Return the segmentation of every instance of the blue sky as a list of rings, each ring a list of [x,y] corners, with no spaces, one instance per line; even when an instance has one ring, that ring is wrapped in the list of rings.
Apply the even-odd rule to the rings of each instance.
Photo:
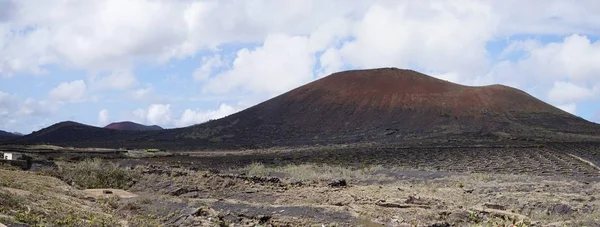
[[[0,130],[28,133],[61,121],[70,120],[103,127],[111,122],[128,120],[146,124],[156,124],[169,128],[186,126],[225,116],[263,101],[308,82],[341,70],[382,67],[410,68],[444,79],[467,85],[503,84],[519,88],[553,105],[591,121],[600,122],[600,15],[600,4],[596,1],[546,1],[536,0],[524,2],[513,0],[498,2],[469,0],[453,1],[361,1],[357,0],[221,1],[212,0],[192,1],[143,0],[67,1],[0,0]]]

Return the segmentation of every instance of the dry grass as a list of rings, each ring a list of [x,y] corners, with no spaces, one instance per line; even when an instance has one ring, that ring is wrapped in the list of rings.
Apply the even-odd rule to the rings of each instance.
[[[85,192],[77,189],[56,178],[32,172],[5,170],[0,170],[0,213],[5,216],[0,219],[0,223],[7,224],[25,224],[25,226],[160,226],[160,216],[145,213],[123,212],[133,205],[127,197],[121,199],[116,196],[102,196],[98,198],[93,198]],[[118,189],[115,194],[119,195]],[[104,165],[92,166],[99,167]]]
[[[172,155],[170,152],[162,151],[149,152],[144,150],[131,150],[126,153],[124,153],[125,156],[131,158],[145,158],[160,157],[164,157]]]
[[[52,145],[45,145],[41,144],[43,145],[33,145],[27,146],[28,149],[33,150],[39,149],[46,150],[61,150],[65,149],[64,147]]]
[[[162,173],[153,167],[134,179],[139,182],[133,189],[140,197],[131,199],[111,197],[98,198],[95,202],[85,199],[88,195],[55,178],[29,172],[0,170],[0,213],[11,215],[12,221],[36,225],[59,226],[117,226],[121,220],[127,220],[130,226],[155,226],[177,214],[160,210],[166,200],[186,206],[204,201],[228,201],[232,204],[244,204],[261,209],[268,207],[285,207],[289,206],[322,208],[328,211],[346,212],[369,223],[382,223],[393,226],[404,224],[420,226],[446,222],[461,226],[542,226],[552,223],[562,226],[589,226],[600,218],[600,182],[583,182],[567,178],[478,173],[470,174],[458,174],[433,179],[426,178],[395,179],[391,176],[401,176],[407,172],[401,169],[384,169],[380,166],[371,166],[364,168],[354,168],[341,166],[309,164],[272,167],[256,163],[235,171],[244,172],[252,176],[271,177],[276,176],[291,183],[301,181],[309,184],[289,184],[277,185],[254,183],[210,173],[182,168],[163,167],[168,172]],[[112,176],[104,171],[126,171],[118,174],[122,181],[145,169],[119,170],[116,165],[98,159],[75,163],[60,163],[62,173],[85,184],[111,184],[101,179]],[[175,188],[201,188],[199,198],[174,196],[169,193]],[[344,179],[352,183],[348,187],[332,188],[325,184],[310,184],[338,179]],[[568,207],[569,211],[561,214],[553,210],[558,205]],[[285,216],[273,216],[282,221]],[[381,206],[385,203],[398,206]],[[408,198],[418,198],[416,203]],[[294,221],[295,219],[287,217],[286,221]],[[206,217],[194,217],[205,221]],[[485,207],[492,204],[498,208]],[[150,169],[158,172],[149,174]],[[385,175],[380,172],[393,173]],[[94,175],[86,177],[80,175]]]
[[[254,163],[250,165],[237,170],[246,171],[251,176],[267,177],[276,174],[284,174],[289,181],[312,181],[316,182],[321,181],[336,180],[343,179],[353,181],[377,181],[394,180],[386,175],[376,173],[376,171],[381,169],[382,167],[378,165],[357,169],[347,167],[328,165],[302,164],[298,165],[289,165],[274,167],[268,167],[260,163]]]
[[[100,205],[84,200],[84,195],[80,192],[70,187],[56,178],[41,176],[32,173],[20,171],[12,171],[0,170],[0,203],[0,212],[10,217],[0,221],[4,223],[21,223],[36,226],[116,226],[118,222],[112,215],[104,212]]]
[[[59,168],[45,171],[45,174],[61,179],[83,189],[106,188],[128,189],[133,185],[134,181],[137,177],[137,173],[132,170],[128,170],[118,167],[116,164],[96,158],[94,159],[89,159],[79,162],[74,163],[64,162],[58,162]]]

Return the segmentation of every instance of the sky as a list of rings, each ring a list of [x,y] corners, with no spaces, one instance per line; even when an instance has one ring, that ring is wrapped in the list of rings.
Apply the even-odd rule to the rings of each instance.
[[[115,121],[132,121],[145,124],[156,124],[166,128],[183,127],[226,116],[254,105],[311,81],[341,70],[392,67],[411,69],[453,82],[475,86],[502,84],[519,88],[544,101],[590,121],[600,122],[600,13],[600,0],[506,0],[502,1],[472,0],[405,0],[198,0],[104,0],[90,1],[68,0],[0,0],[0,130],[28,133],[61,121],[75,121],[100,127]]]

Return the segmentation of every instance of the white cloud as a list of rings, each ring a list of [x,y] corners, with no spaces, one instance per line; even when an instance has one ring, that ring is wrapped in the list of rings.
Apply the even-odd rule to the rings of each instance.
[[[57,101],[76,101],[81,100],[84,96],[87,88],[85,83],[82,79],[69,82],[64,82],[60,84],[56,87],[49,91],[49,95],[52,100]]]
[[[91,77],[90,82],[91,86],[95,89],[107,89],[122,90],[127,89],[131,87],[137,83],[135,75],[129,70],[117,70],[105,76],[97,77]]]
[[[108,110],[104,109],[102,109],[98,114],[98,122],[101,127],[102,127],[109,123],[109,114]]]
[[[170,105],[166,104],[151,104],[146,113],[146,121],[152,124],[159,125],[170,125],[172,120],[171,118],[171,114]]]
[[[164,127],[184,127],[205,122],[209,120],[221,118],[239,111],[244,105],[240,104],[234,107],[224,103],[223,103],[216,109],[212,110],[190,109],[185,109],[181,114],[179,118],[173,117],[173,112],[170,104],[151,104],[147,110],[143,109],[137,109],[131,114],[136,122],[160,125]]]
[[[260,93],[277,94],[295,87],[309,81],[313,78],[312,70],[315,63],[315,59],[314,55],[309,48],[309,41],[308,37],[280,35],[271,35],[265,41],[264,45],[253,50],[243,49],[238,52],[236,58],[233,62],[231,70],[223,72],[207,80],[203,88],[204,92],[215,93],[223,93],[233,91],[238,91]]]
[[[235,108],[226,104],[221,104],[218,109],[214,110],[210,110],[206,111],[186,109],[183,113],[180,119],[176,120],[175,125],[179,127],[183,127],[196,124],[202,123],[212,119],[218,119],[234,113],[238,110]]]
[[[60,104],[55,103],[50,101],[42,100],[38,100],[31,98],[26,98],[22,103],[16,114],[19,116],[34,116],[32,115],[41,116],[46,116],[50,115],[58,110]]]
[[[319,61],[321,65],[321,67],[317,73],[317,77],[323,77],[339,71],[344,67],[344,63],[337,49],[333,48],[329,48],[321,55]]]
[[[0,2],[0,77],[23,76],[18,74],[44,74],[55,67],[82,70],[82,79],[86,75],[98,75],[86,81],[63,83],[51,91],[50,100],[2,97],[0,92],[0,113],[37,114],[43,109],[57,107],[51,104],[83,100],[86,95],[109,96],[94,92],[108,89],[125,90],[135,100],[143,100],[147,103],[173,103],[174,97],[148,98],[151,87],[141,88],[135,86],[146,79],[130,70],[164,63],[173,59],[201,59],[201,65],[191,75],[180,72],[166,72],[183,79],[178,83],[186,86],[194,78],[202,83],[203,99],[223,98],[228,101],[258,100],[278,94],[315,79],[346,68],[389,67],[411,68],[451,81],[473,85],[499,83],[517,87],[575,113],[582,100],[598,100],[600,65],[600,42],[596,40],[600,32],[600,5],[594,0],[581,0],[576,3],[558,0],[498,1],[459,0],[455,1],[319,0],[174,1],[160,0],[133,0],[125,2],[117,0],[78,2],[57,0],[37,1],[31,0]],[[145,121],[149,119],[174,125],[184,120],[171,118],[170,108],[155,109],[151,114],[149,108],[136,113]],[[500,62],[492,63],[488,51],[502,44],[503,39],[510,44],[499,56]],[[189,109],[186,119],[200,119],[206,111]],[[545,34],[564,39],[549,43],[545,39]],[[190,94],[177,94],[181,101]],[[250,44],[257,48],[247,48],[244,44]]]
[[[204,49],[214,49],[222,44],[236,42],[252,43],[261,42],[270,34],[287,34],[291,36],[314,34],[310,44],[312,50],[326,49],[329,44],[345,38],[350,31],[357,37],[356,44],[348,46],[346,55],[355,65],[409,64],[407,57],[415,54],[413,49],[423,49],[423,53],[415,55],[415,60],[421,62],[423,58],[444,60],[449,59],[448,55],[455,57],[452,62],[438,61],[431,70],[440,71],[454,63],[460,63],[461,68],[478,68],[464,63],[486,54],[481,48],[488,39],[506,37],[515,34],[544,34],[569,35],[574,33],[597,34],[600,26],[599,5],[593,0],[584,0],[574,3],[557,0],[536,0],[525,2],[514,0],[495,2],[466,0],[452,1],[396,1],[382,0],[370,1],[348,0],[296,0],[284,1],[274,0],[220,1],[216,0],[196,1],[134,0],[124,3],[119,0],[76,2],[56,0],[38,1],[12,1],[2,6],[3,12],[20,12],[4,14],[0,20],[5,22],[0,27],[0,75],[11,75],[17,72],[44,73],[44,65],[57,64],[87,70],[111,70],[131,66],[139,61],[164,62],[169,59],[189,57]],[[364,58],[376,55],[390,58],[378,64],[372,60],[359,59],[353,52],[369,53]],[[415,47],[401,48],[407,54],[398,54],[399,47],[406,47],[407,43],[415,43]],[[380,49],[391,44],[389,49]]]
[[[443,73],[451,71],[467,75],[476,75],[485,72],[489,63],[485,44],[491,38],[498,24],[490,6],[478,1],[461,1],[460,3],[449,1],[406,1],[391,5],[373,5],[353,28],[353,40],[346,42],[340,50],[340,54],[344,61],[355,67],[362,68],[384,67],[395,66],[402,68],[424,69]]]
[[[576,114],[577,110],[577,105],[574,103],[571,103],[567,104],[557,105],[558,108],[563,110],[572,114]]]
[[[491,81],[521,87],[530,92],[537,91],[539,96],[546,96],[549,102],[558,106],[572,113],[576,113],[579,102],[598,98],[600,91],[600,66],[595,59],[600,59],[600,41],[591,42],[587,36],[574,34],[565,37],[561,42],[544,43],[532,39],[514,42],[503,50],[503,55],[517,55],[521,58],[503,60],[495,65],[488,75]]]
[[[526,57],[516,62],[514,67],[523,72],[529,74],[528,77],[534,80],[541,79],[548,81],[564,78],[565,77],[577,83],[584,82],[597,82],[598,77],[600,70],[600,64],[598,64],[596,59],[600,59],[600,41],[591,42],[588,37],[575,34],[564,38],[562,42],[555,42],[543,44],[538,41],[530,40],[526,41],[528,44],[523,45],[519,43],[510,47],[512,52],[522,51],[525,52]]]
[[[340,40],[350,35],[352,22],[347,19],[343,18],[333,18],[318,27],[317,27],[315,31],[311,32],[310,38],[309,45],[311,52],[317,52],[326,49],[336,43]]]
[[[554,85],[548,94],[548,97],[550,101],[558,103],[564,103],[577,102],[582,101],[589,98],[594,97],[594,91],[591,89],[583,88],[568,82],[559,81],[554,83]]]
[[[30,98],[23,99],[17,95],[0,91],[0,119],[0,130],[6,130],[13,129],[16,131],[26,132],[35,129],[39,126],[39,121],[48,121],[46,119],[58,110],[58,104],[45,101],[41,101]]]
[[[143,109],[135,109],[137,110],[133,111],[132,115],[134,119],[132,120],[135,122],[142,123],[146,123],[146,113],[147,111]]]
[[[600,32],[597,28],[600,27],[600,17],[597,13],[600,9],[600,4],[594,0],[585,0],[577,1],[575,5],[573,2],[558,0],[531,0],[527,1],[515,0],[508,0],[504,1],[489,1],[492,5],[503,23],[498,32],[500,36],[509,36],[515,34],[558,35],[569,35],[575,33],[599,34]]]
[[[326,2],[315,0],[288,1],[284,2],[275,0],[251,0],[240,2],[227,2],[214,0],[200,1],[134,0],[125,2],[114,0],[79,2],[52,0],[41,2],[25,0],[11,2],[15,12],[20,12],[3,19],[11,22],[0,25],[0,50],[3,54],[0,58],[0,75],[10,75],[20,72],[43,72],[43,66],[49,64],[57,64],[84,70],[112,70],[131,66],[138,61],[163,62],[173,58],[181,58],[192,56],[200,49],[212,49],[224,43],[235,42],[261,42],[269,33],[307,34],[326,21],[358,11],[366,4],[361,1],[350,1],[334,0]]]
[[[193,74],[194,79],[199,80],[204,80],[208,79],[211,74],[217,69],[226,66],[226,62],[223,60],[221,56],[217,54],[218,55],[203,57],[201,64],[201,66],[194,71]]]

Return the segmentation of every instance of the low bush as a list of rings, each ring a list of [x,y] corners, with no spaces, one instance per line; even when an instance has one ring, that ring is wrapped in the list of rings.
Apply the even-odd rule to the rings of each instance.
[[[94,158],[74,163],[60,163],[58,168],[46,172],[47,174],[60,179],[72,185],[82,189],[105,188],[128,189],[134,184],[138,174],[133,170],[127,170],[119,167],[115,164],[98,158]]]

